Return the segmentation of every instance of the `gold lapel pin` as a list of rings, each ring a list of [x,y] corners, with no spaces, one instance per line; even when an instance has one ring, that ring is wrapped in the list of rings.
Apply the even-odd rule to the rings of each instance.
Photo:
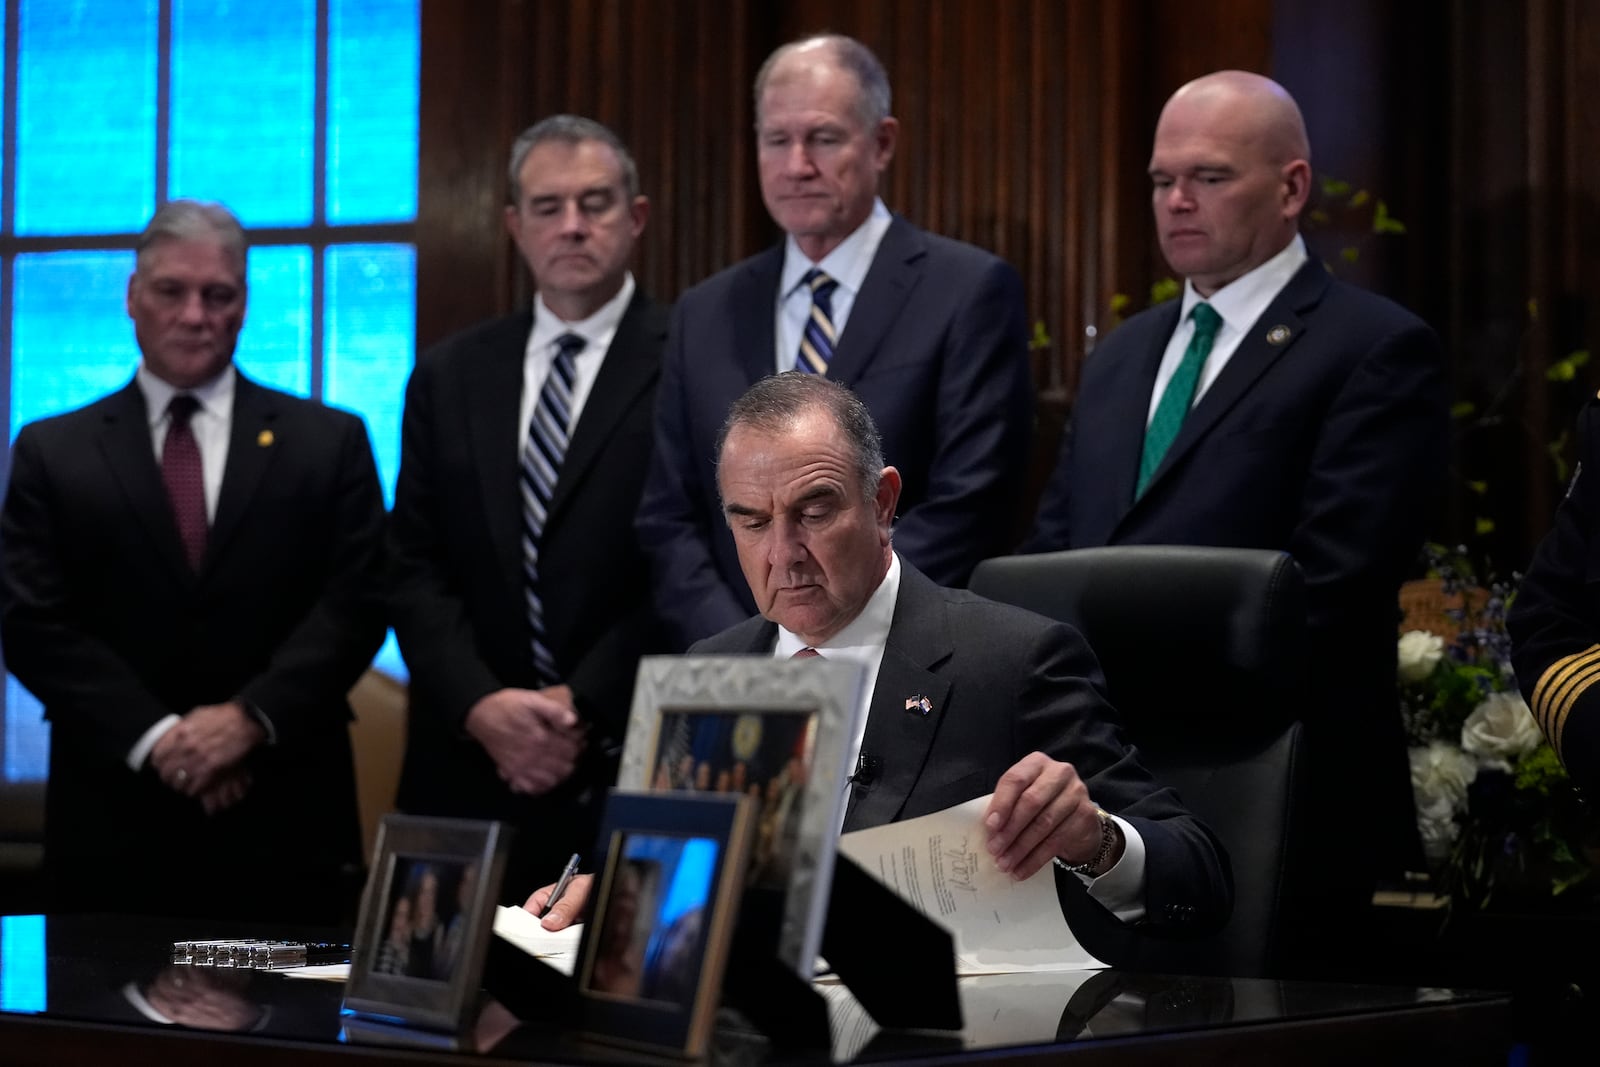
[[[1284,325],[1278,325],[1271,328],[1266,335],[1266,339],[1270,345],[1280,345],[1285,343],[1291,338],[1291,332],[1290,328]]]
[[[275,441],[275,436],[270,429],[264,429],[259,432],[256,439],[258,447],[269,447],[273,445]]]

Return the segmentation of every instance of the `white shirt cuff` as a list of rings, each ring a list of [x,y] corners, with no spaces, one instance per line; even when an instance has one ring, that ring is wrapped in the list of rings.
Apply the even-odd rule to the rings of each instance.
[[[128,754],[126,761],[130,769],[137,772],[142,768],[150,753],[164,734],[177,725],[181,720],[179,715],[169,714],[152,725],[140,738]]]
[[[1143,918],[1145,913],[1145,880],[1146,850],[1141,837],[1131,824],[1117,815],[1107,814],[1121,830],[1124,838],[1124,851],[1117,863],[1098,877],[1077,875],[1086,884],[1089,895],[1122,921],[1128,923],[1135,922]]]

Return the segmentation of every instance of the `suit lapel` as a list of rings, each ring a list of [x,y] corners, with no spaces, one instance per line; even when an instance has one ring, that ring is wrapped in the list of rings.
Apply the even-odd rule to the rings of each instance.
[[[847,385],[854,384],[882,346],[882,342],[921,277],[927,242],[917,230],[897,216],[886,231],[851,309],[844,331],[837,344],[828,371],[828,379]]]
[[[1300,313],[1321,299],[1328,285],[1328,275],[1319,262],[1311,260],[1302,267],[1249,329],[1222,371],[1185,419],[1178,435],[1152,478],[1149,492],[1154,492],[1162,478],[1199,443],[1249,391],[1252,387],[1295,343],[1305,331],[1306,325]]]
[[[937,586],[902,560],[900,589],[889,635],[871,699],[861,753],[876,764],[876,773],[868,789],[853,789],[844,825],[846,831],[889,823],[898,816],[919,779],[948,703],[950,683],[934,671],[953,653],[945,608]],[[930,704],[928,711],[906,705],[925,696]]]
[[[156,546],[159,559],[186,583],[193,583],[195,576],[184,555],[180,538],[154,454],[146,404],[136,382],[132,382],[110,398],[104,422],[100,431],[99,446],[116,484],[126,496],[131,509]]]
[[[260,388],[236,371],[235,386],[228,453],[214,521],[208,539],[202,573],[211,569],[239,528],[263,476],[274,460],[281,446],[274,428],[279,416],[278,400],[270,391]]]
[[[736,358],[744,368],[747,385],[773,374],[776,366],[775,343],[775,320],[784,249],[782,243],[755,257],[741,268],[730,293]]]
[[[640,393],[648,388],[659,372],[664,323],[649,298],[637,289],[619,325],[582,409],[560,469],[550,506],[546,526],[556,523],[562,510]]]
[[[519,442],[527,429],[519,426],[526,344],[532,324],[531,311],[510,321],[506,329],[482,340],[478,349],[459,358],[464,410],[441,421],[442,425],[467,426],[475,471],[482,490],[479,495],[499,563],[499,573],[521,577],[522,570]]]

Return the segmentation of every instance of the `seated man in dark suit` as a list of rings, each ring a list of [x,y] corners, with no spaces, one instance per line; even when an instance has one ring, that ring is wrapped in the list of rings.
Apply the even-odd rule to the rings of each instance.
[[[143,358],[131,384],[87,407],[25,426],[16,442],[0,530],[0,629],[7,665],[40,699],[52,725],[44,850],[51,909],[338,922],[353,908],[360,851],[346,696],[382,640],[381,579],[382,499],[366,432],[358,417],[251,383],[231,362],[246,308],[246,238],[236,219],[220,205],[175,200],[159,209],[139,239],[126,302]]]
[[[1304,572],[1312,663],[1323,697],[1306,714],[1318,840],[1344,857],[1324,885],[1343,883],[1341,911],[1365,907],[1380,867],[1394,871],[1415,852],[1404,738],[1395,692],[1398,587],[1414,562],[1447,468],[1448,414],[1445,366],[1438,338],[1422,320],[1383,298],[1335,280],[1307,252],[1297,226],[1310,191],[1309,144],[1298,107],[1280,86],[1258,75],[1231,70],[1202,77],[1176,91],[1160,115],[1150,162],[1156,227],[1163,253],[1185,282],[1182,298],[1134,316],[1110,334],[1086,363],[1073,416],[1025,552],[1146,543],[1268,548],[1290,552]],[[1382,827],[1348,817],[1346,775],[1356,767]]]
[[[653,410],[668,311],[637,286],[628,267],[649,213],[633,160],[614,131],[588,118],[552,116],[525,130],[512,147],[505,224],[538,289],[532,308],[471,327],[421,354],[407,388],[400,469],[390,527],[394,627],[411,673],[411,716],[398,804],[412,814],[510,820],[522,828],[511,849],[504,885],[521,887],[546,879],[593,842],[596,795],[616,777],[611,751],[624,732],[638,657],[665,647],[652,609],[647,566],[632,525],[651,451]]]
[[[881,176],[893,157],[898,131],[885,70],[868,48],[849,37],[822,35],[782,46],[765,62],[755,81],[759,178],[765,206],[786,235],[783,243],[728,268],[683,294],[675,310],[664,360],[656,423],[656,451],[637,522],[651,560],[657,605],[683,647],[745,619],[755,610],[721,511],[714,467],[717,436],[730,405],[754,382],[775,373],[798,368],[843,383],[863,398],[881,431],[887,458],[902,474],[896,544],[907,559],[941,584],[964,585],[977,562],[1009,548],[1033,419],[1022,288],[1015,270],[989,252],[922,231],[889,211],[876,194]]]
[[[1076,631],[1031,613],[933,583],[893,551],[890,531],[902,479],[886,465],[870,414],[854,393],[817,377],[791,372],[760,381],[733,406],[720,439],[718,474],[724,512],[761,615],[697,644],[692,651],[788,657],[807,649],[865,664],[872,694],[859,746],[876,768],[870,787],[855,786],[844,829],[860,829],[936,811],[993,792],[985,817],[988,848],[999,868],[1023,880],[1055,861],[1075,874],[1060,880],[1075,929],[1092,952],[1115,953],[1084,924],[1112,928],[1117,920],[1156,932],[1208,932],[1227,919],[1232,879],[1220,846],[1170,791],[1156,784],[1124,742],[1101,692],[1098,663]],[[568,891],[546,922],[554,929],[576,915],[584,894]],[[908,710],[907,694],[925,695],[930,708]],[[543,907],[543,889],[528,901],[534,911]]]

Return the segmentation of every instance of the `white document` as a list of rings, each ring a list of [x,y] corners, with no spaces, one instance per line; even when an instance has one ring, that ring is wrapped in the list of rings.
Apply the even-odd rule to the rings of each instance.
[[[581,936],[582,924],[575,924],[561,931],[551,932],[544,929],[539,919],[521,906],[497,906],[493,930],[495,934],[565,974],[570,975],[574,972]]]
[[[986,836],[981,819],[990,799],[988,795],[931,815],[841,835],[838,845],[841,851],[955,936],[958,975],[1080,970],[1105,967],[1078,943],[1062,914],[1050,865],[1022,883],[997,869],[985,846]]]

